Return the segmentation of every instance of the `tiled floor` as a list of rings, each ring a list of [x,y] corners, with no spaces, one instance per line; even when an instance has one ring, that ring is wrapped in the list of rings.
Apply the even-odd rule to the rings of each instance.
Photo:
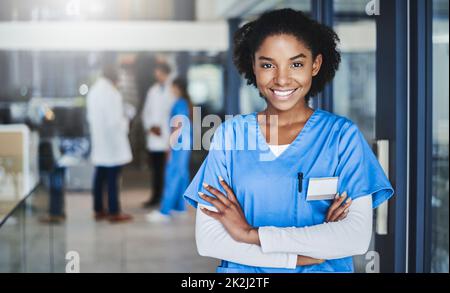
[[[129,168],[125,170],[122,179],[121,196],[122,210],[134,216],[132,223],[112,224],[106,221],[96,222],[93,218],[92,197],[89,191],[77,192],[67,191],[65,197],[66,222],[58,224],[43,223],[40,219],[47,214],[49,195],[45,187],[41,186],[10,216],[0,230],[0,272],[65,272],[69,262],[66,258],[68,252],[75,251],[79,256],[80,272],[187,272],[214,272],[219,260],[202,257],[197,254],[194,236],[195,210],[189,207],[187,214],[182,217],[175,218],[172,222],[164,224],[153,224],[145,222],[145,216],[150,210],[142,208],[142,203],[150,197],[150,181],[148,172]]]
[[[65,225],[66,235],[65,244],[67,251],[75,251],[79,253],[80,259],[80,272],[214,272],[218,262],[216,260],[202,257],[197,254],[194,236],[194,210],[189,208],[187,215],[183,218],[175,218],[171,223],[163,224],[150,224],[145,221],[145,214],[149,211],[140,207],[148,194],[148,189],[140,188],[131,189],[125,187],[122,191],[122,206],[124,211],[133,215],[134,219],[131,223],[113,224],[106,222],[95,222],[92,217],[92,208],[91,197],[89,193],[69,193],[66,198],[67,220]]]

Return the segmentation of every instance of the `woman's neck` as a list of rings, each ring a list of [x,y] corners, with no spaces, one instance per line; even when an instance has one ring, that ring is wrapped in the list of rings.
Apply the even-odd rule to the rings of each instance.
[[[294,107],[286,111],[282,111],[270,105],[268,105],[266,109],[261,113],[267,116],[268,119],[272,115],[277,115],[278,119],[278,126],[281,127],[288,126],[299,123],[305,123],[314,111],[314,110],[310,108],[307,104],[300,100]]]

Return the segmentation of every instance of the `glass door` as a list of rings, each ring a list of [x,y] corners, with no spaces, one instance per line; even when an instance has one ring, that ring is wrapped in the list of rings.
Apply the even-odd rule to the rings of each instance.
[[[366,13],[367,0],[334,0],[333,26],[341,41],[340,49],[342,61],[333,83],[333,113],[347,117],[357,124],[369,144],[375,143],[376,93],[376,19]],[[364,255],[354,257],[355,272],[379,272],[379,259],[378,254],[375,250],[375,234],[371,242],[368,252]],[[374,234],[376,228],[374,224]]]
[[[431,256],[430,263],[431,272],[449,272],[449,82],[449,4],[447,0],[433,0],[432,7],[432,91],[432,163],[432,171],[431,224]]]

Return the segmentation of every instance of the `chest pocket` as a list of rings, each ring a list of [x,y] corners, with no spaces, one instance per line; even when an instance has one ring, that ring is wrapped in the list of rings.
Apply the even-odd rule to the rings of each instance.
[[[315,201],[309,201],[308,204],[309,205],[311,210],[312,210],[312,217],[313,225],[321,224],[325,222],[326,217],[328,210],[332,203],[332,200],[319,200]]]
[[[298,209],[297,216],[298,226],[307,226],[321,224],[325,222],[326,217],[328,210],[331,205],[333,201],[332,199],[328,200],[307,200],[308,186],[310,178],[303,178],[303,180],[298,180],[297,187],[301,181],[302,188],[297,190],[297,205]]]

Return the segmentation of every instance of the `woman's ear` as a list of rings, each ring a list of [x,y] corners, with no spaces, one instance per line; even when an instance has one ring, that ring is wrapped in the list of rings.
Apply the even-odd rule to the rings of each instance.
[[[319,72],[323,61],[323,57],[322,54],[318,54],[315,59],[313,63],[313,67],[312,76],[316,76]]]

